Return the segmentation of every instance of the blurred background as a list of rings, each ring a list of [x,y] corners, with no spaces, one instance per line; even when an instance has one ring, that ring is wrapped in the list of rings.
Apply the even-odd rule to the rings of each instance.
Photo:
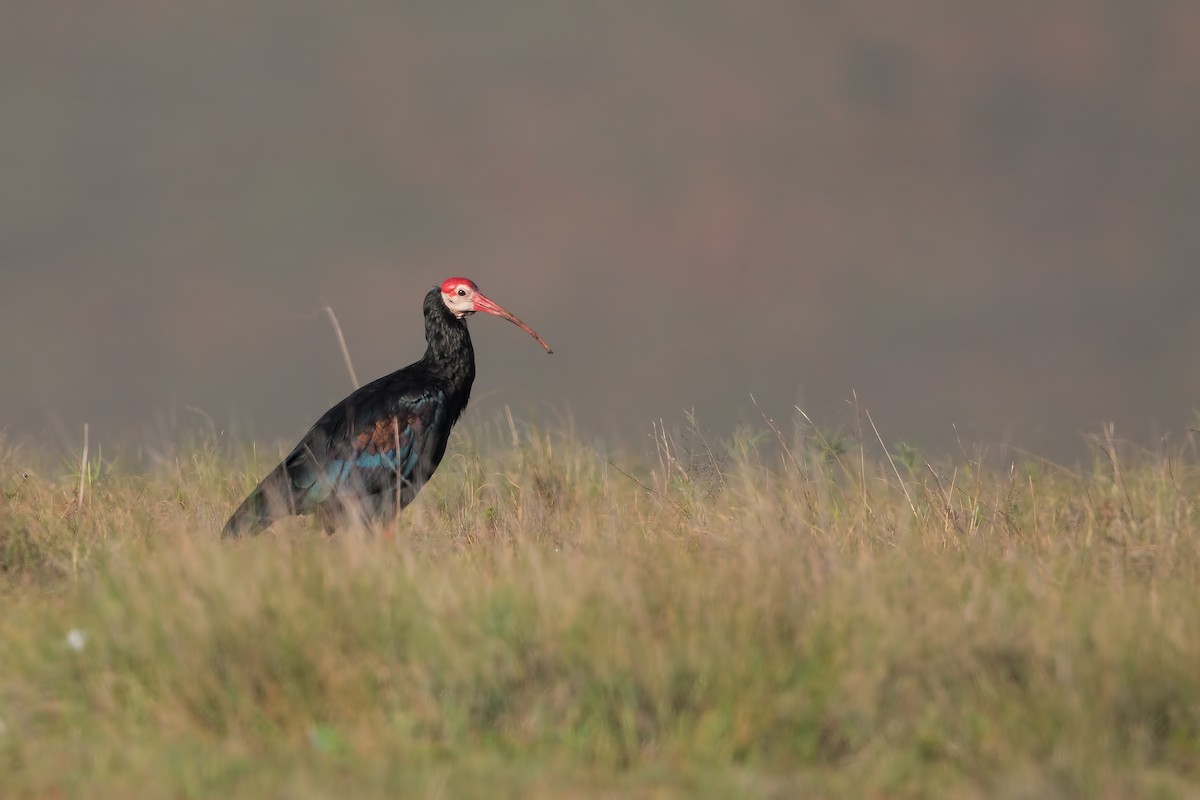
[[[796,403],[824,427],[847,426],[854,392],[889,443],[905,439],[931,452],[957,450],[957,440],[1015,444],[1055,458],[1075,458],[1103,422],[1144,443],[1194,424],[1200,386],[1200,6],[1193,0],[927,0],[913,5],[872,2],[445,2],[341,4],[220,0],[191,4],[134,1],[8,4],[0,34],[0,427],[12,438],[77,447],[86,421],[95,443],[138,443],[208,422],[235,440],[290,444],[351,386],[323,305],[333,306],[363,382],[415,360],[424,351],[421,296],[445,277],[463,274],[536,328],[557,350],[549,358],[522,332],[492,317],[471,320],[480,368],[468,421],[491,422],[505,404],[525,420],[572,419],[583,436],[616,447],[648,440],[653,421],[684,425],[687,410],[715,437],[767,416],[787,422]]]

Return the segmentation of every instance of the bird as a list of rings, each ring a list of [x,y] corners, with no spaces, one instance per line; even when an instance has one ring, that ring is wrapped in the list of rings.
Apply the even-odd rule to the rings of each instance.
[[[322,415],[291,451],[258,485],[231,515],[222,531],[223,539],[259,534],[279,519],[294,515],[315,514],[329,535],[345,524],[386,525],[412,500],[436,470],[445,453],[451,429],[465,410],[476,373],[474,351],[465,320],[474,313],[482,312],[504,318],[531,335],[549,354],[554,351],[531,327],[483,294],[473,280],[453,276],[426,293],[423,306],[427,347],[422,359],[358,388]]]

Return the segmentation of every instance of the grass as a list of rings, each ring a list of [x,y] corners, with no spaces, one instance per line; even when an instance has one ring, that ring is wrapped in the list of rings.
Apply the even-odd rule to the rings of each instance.
[[[447,461],[390,538],[349,530],[329,540],[306,521],[290,520],[257,540],[221,542],[216,535],[225,516],[271,460],[229,457],[204,440],[148,472],[68,456],[58,468],[28,446],[0,445],[0,763],[6,797],[652,797],[813,796],[1184,797],[1200,795],[1200,459],[1191,439],[1147,453],[1100,435],[1089,467],[1077,471],[1026,458],[1015,464],[970,453],[929,465],[913,447],[815,433],[787,442],[770,429],[720,445],[656,434],[657,452],[646,464],[604,456],[566,430],[523,427],[509,422],[455,438]]]

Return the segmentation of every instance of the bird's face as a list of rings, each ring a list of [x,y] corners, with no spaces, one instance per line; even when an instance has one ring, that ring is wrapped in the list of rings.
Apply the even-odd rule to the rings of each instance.
[[[442,301],[450,312],[460,319],[476,312],[483,312],[505,318],[524,330],[536,339],[548,353],[552,351],[548,344],[531,328],[505,309],[481,293],[474,282],[465,278],[455,277],[444,281],[440,288]]]
[[[483,311],[487,308],[476,308],[476,301],[481,298],[487,300],[478,290],[477,286],[472,280],[457,277],[446,280],[441,287],[441,293],[442,299],[447,308],[459,319],[478,310]]]

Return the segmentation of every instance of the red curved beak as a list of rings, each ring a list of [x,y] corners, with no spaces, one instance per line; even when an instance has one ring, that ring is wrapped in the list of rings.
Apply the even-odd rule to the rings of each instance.
[[[488,313],[508,320],[522,329],[538,341],[548,353],[553,353],[551,347],[530,327],[514,315],[481,293],[476,290],[474,301],[474,310]]]

